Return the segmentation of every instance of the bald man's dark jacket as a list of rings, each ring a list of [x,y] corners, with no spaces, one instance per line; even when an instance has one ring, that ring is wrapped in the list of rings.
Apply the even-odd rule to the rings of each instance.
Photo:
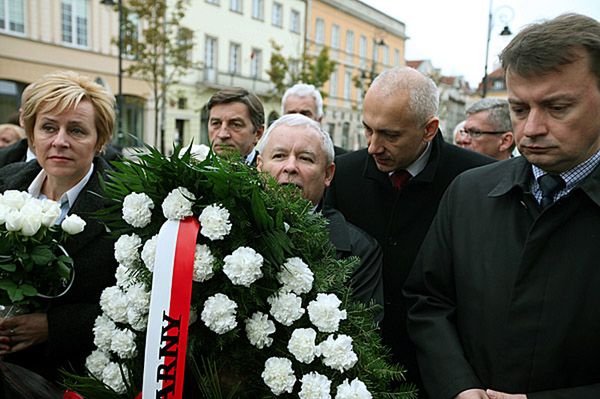
[[[385,304],[382,328],[384,342],[392,348],[394,359],[407,367],[409,371],[408,378],[414,382],[419,381],[414,350],[406,332],[406,307],[402,294],[402,289],[423,240],[436,213],[441,197],[452,180],[464,170],[490,163],[495,160],[474,152],[445,143],[439,130],[432,142],[431,152],[425,168],[399,191],[392,187],[388,173],[380,171],[365,148],[336,158],[336,173],[325,197],[325,206],[337,209],[345,216],[347,220],[365,231],[379,242],[383,251],[383,275]]]

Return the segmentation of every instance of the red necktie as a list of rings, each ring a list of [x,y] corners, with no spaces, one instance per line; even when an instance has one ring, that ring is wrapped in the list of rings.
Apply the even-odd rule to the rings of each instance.
[[[408,171],[404,170],[398,170],[393,173],[390,177],[393,187],[398,190],[402,188],[408,181],[412,176]]]

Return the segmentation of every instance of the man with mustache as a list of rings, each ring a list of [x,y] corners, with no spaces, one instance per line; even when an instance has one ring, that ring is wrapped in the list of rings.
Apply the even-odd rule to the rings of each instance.
[[[569,398],[588,399],[600,397],[600,306],[600,167],[600,22],[586,16],[567,13],[552,20],[530,25],[515,36],[500,56],[505,71],[513,130],[521,156],[463,173],[449,187],[407,282],[405,292],[410,305],[408,327],[416,347],[423,380],[431,397],[443,399],[532,399]]]
[[[378,241],[383,250],[384,261],[383,274],[385,303],[382,330],[384,342],[390,346],[395,360],[408,368],[408,381],[418,383],[419,379],[414,350],[406,331],[406,308],[401,290],[430,224],[436,212],[441,196],[454,177],[464,170],[494,161],[482,155],[445,143],[438,128],[439,92],[433,81],[412,68],[400,67],[385,71],[375,79],[365,95],[363,106],[363,123],[368,147],[336,158],[336,174],[327,192],[325,204],[342,212],[348,221],[364,230]]]
[[[328,228],[331,241],[335,247],[338,258],[357,256],[361,258],[361,262],[354,271],[350,282],[354,299],[368,304],[371,300],[380,305],[383,303],[383,290],[381,277],[382,259],[381,249],[375,240],[358,228],[346,222],[342,214],[332,209],[322,210],[321,203],[325,189],[329,186],[335,170],[333,144],[329,136],[317,122],[301,114],[289,114],[281,117],[270,126],[258,145],[259,152],[257,166],[258,170],[267,172],[276,179],[279,184],[293,184],[301,190],[303,197],[312,203],[316,211],[322,211],[324,217],[328,219]]]
[[[264,130],[264,107],[256,95],[242,88],[226,88],[215,93],[210,99],[206,106],[209,112],[208,125],[208,134],[214,153],[221,154],[235,152],[239,153],[248,165],[255,165],[257,152],[254,147],[260,138]]]

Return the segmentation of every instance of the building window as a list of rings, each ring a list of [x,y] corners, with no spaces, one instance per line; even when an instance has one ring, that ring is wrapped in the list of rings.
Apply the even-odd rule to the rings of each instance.
[[[272,25],[279,27],[283,27],[283,6],[279,3],[274,2],[272,8]]]
[[[365,68],[366,64],[367,52],[367,37],[363,35],[361,35],[359,41],[359,48],[360,66],[361,68]]]
[[[213,37],[206,36],[205,43],[205,55],[204,59],[205,69],[205,80],[212,82],[216,82],[217,76],[217,39]]]
[[[390,55],[389,48],[387,45],[383,45],[383,64],[386,66],[388,66],[390,62]]]
[[[352,74],[350,71],[346,71],[344,75],[344,91],[343,95],[345,100],[350,100],[351,96],[352,82]]]
[[[295,10],[291,10],[290,21],[290,31],[294,33],[301,33],[301,27],[300,29],[301,24],[300,19],[301,21],[301,16],[299,11]]]
[[[188,102],[186,97],[179,97],[177,101],[177,108],[181,110],[187,109],[187,104]]]
[[[219,5],[219,0],[205,0],[207,3],[212,4]]]
[[[394,49],[394,66],[399,66],[400,64],[400,53],[399,49]]]
[[[177,34],[177,44],[180,48],[187,47],[186,57],[187,61],[192,62],[193,60],[193,39],[194,33],[191,29],[184,27],[179,27]]]
[[[236,43],[230,43],[229,62],[229,73],[233,75],[239,75],[241,71],[241,45]]]
[[[338,75],[337,71],[332,72],[332,73],[330,77],[329,88],[330,88],[329,93],[330,98],[334,99],[337,98]]]
[[[332,24],[331,39],[331,47],[334,49],[339,49],[340,47],[340,29],[339,25],[334,24],[333,26]]]
[[[230,0],[230,10],[234,12],[241,13],[242,13],[242,0]]]
[[[260,50],[255,48],[253,49],[252,50],[251,56],[250,73],[252,78],[255,79],[259,79],[261,78],[262,66],[262,50]]]
[[[121,147],[142,147],[144,142],[143,136],[144,128],[143,122],[144,120],[144,110],[145,100],[139,97],[124,95],[123,98],[123,109],[122,132],[118,132],[113,141],[113,143]]]
[[[350,30],[346,30],[346,43],[345,50],[347,54],[349,59],[351,59],[354,52],[354,32]]]
[[[87,47],[88,40],[87,33],[88,17],[87,0],[62,0],[62,41],[65,43],[83,47]]]
[[[0,0],[0,30],[3,30],[16,33],[24,33],[24,7],[23,0]]]
[[[124,55],[132,59],[136,59],[138,55],[138,50],[136,47],[139,42],[140,34],[142,30],[140,20],[138,14],[129,11],[126,15],[130,29],[128,28],[124,28],[123,33],[127,38],[123,50]]]
[[[325,24],[323,19],[319,18],[316,19],[315,30],[315,42],[318,44],[324,44],[325,40]]]
[[[252,17],[256,19],[263,20],[264,20],[264,0],[253,0],[252,3]]]
[[[0,114],[6,119],[12,115],[16,115],[21,104],[21,95],[26,85],[23,83],[0,79]]]
[[[342,136],[341,147],[344,148],[350,148],[350,123],[346,121],[347,122],[343,122],[342,129]]]

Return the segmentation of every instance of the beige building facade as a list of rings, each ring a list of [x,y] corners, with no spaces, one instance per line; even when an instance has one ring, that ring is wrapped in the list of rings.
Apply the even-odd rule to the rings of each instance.
[[[329,49],[331,58],[337,62],[337,66],[324,88],[326,109],[323,124],[331,135],[336,145],[352,150],[367,146],[361,122],[362,101],[365,91],[374,77],[384,69],[405,65],[405,24],[357,0],[308,0],[306,48],[309,53],[315,55],[326,45]]]

